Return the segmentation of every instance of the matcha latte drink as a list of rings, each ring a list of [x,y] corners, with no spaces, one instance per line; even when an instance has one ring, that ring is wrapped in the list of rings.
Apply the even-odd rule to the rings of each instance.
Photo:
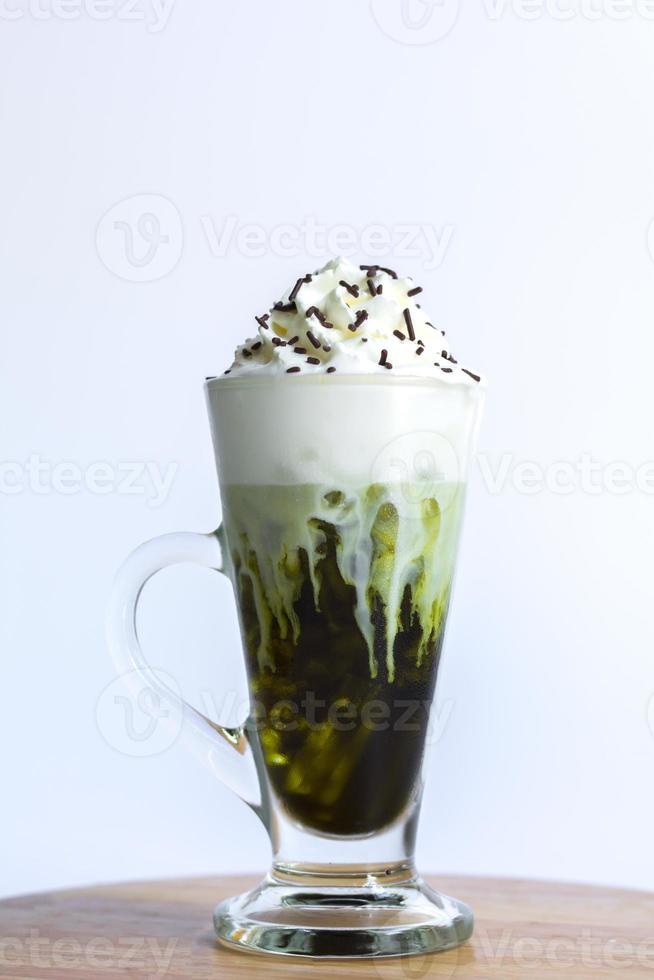
[[[223,502],[223,527],[213,536],[173,536],[145,546],[123,571],[114,615],[114,647],[129,648],[131,666],[171,702],[175,698],[146,667],[131,625],[136,597],[144,579],[163,565],[188,558],[227,572],[235,589],[251,695],[251,713],[243,728],[226,730],[178,702],[188,726],[212,745],[212,765],[220,748],[242,758],[220,762],[221,772],[262,818],[272,839],[274,867],[260,888],[217,908],[216,931],[222,942],[260,951],[317,956],[396,955],[448,948],[468,938],[473,916],[464,905],[428,889],[414,870],[413,853],[422,784],[421,775],[457,553],[466,477],[484,396],[479,376],[456,363],[442,334],[419,306],[420,288],[386,268],[353,266],[341,259],[302,279],[266,314],[257,317],[258,335],[241,346],[225,376],[208,380],[207,393]]]

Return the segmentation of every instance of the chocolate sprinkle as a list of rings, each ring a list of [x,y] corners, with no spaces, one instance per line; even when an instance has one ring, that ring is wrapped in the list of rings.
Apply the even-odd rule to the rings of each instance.
[[[295,366],[288,368],[285,373],[296,373],[301,371],[299,370],[301,370],[299,366]]]
[[[357,314],[356,318],[354,323],[348,325],[348,329],[354,333],[368,317],[369,315],[366,310],[360,310]]]
[[[307,331],[307,337],[309,341],[310,341],[314,348],[319,349],[321,345],[320,342],[311,331]]]
[[[294,348],[294,353],[301,354],[299,355],[304,355],[307,353],[307,349],[299,346],[295,347]]]
[[[251,351],[247,349],[243,349],[242,353],[244,357],[249,358],[253,355],[252,354]]]
[[[307,357],[307,363],[312,364],[320,364],[320,360],[316,357],[310,356],[311,357]]]
[[[404,319],[407,327],[408,336],[411,341],[415,341],[415,334],[414,330],[411,316],[410,312],[407,307],[403,312]]]
[[[392,369],[393,367],[393,365],[389,362],[385,362],[383,366],[387,369]]]
[[[371,296],[375,296],[377,293],[376,286],[370,277],[369,279],[368,277],[367,282],[368,288]]]
[[[394,336],[395,336],[402,341],[406,340],[406,335],[402,333],[402,332],[398,330],[394,330],[393,332]]]
[[[412,297],[422,292],[423,291],[422,287],[418,286],[413,288],[407,292],[407,297]]]
[[[232,370],[228,369],[224,371],[224,374],[227,375],[231,373],[231,371]]]
[[[305,316],[308,318],[314,316],[318,319],[322,326],[326,328],[333,329],[333,324],[328,321],[325,316],[319,308],[315,306],[311,306],[306,312]]]
[[[387,360],[388,352],[386,349],[382,349],[380,358],[379,363],[382,366],[386,364]]]
[[[422,347],[418,346],[416,350],[416,355],[421,355],[424,351],[424,347]]]
[[[293,336],[295,337],[291,338],[287,341],[288,345],[292,346],[294,344],[299,340],[299,336]]]
[[[393,270],[389,268],[379,266],[378,268],[382,271],[388,274],[391,278],[395,279],[399,278],[398,277],[397,273]]]
[[[380,295],[382,294],[383,288],[383,284],[379,284],[377,288],[377,294]]]
[[[281,339],[278,337],[274,337],[272,340],[272,345],[277,347],[280,346],[286,346],[286,342]]]
[[[269,317],[269,314],[263,314],[265,315],[255,317],[256,322],[259,324],[262,329],[269,329],[268,323],[266,322]]]
[[[463,372],[465,373],[478,383],[481,381],[481,377],[477,375],[465,368],[462,368]]]
[[[262,347],[262,341],[256,341],[252,346],[252,350],[255,351]]]
[[[345,288],[354,298],[358,298],[359,294],[359,287],[356,285],[348,284],[345,280],[339,281],[339,285]]]
[[[323,345],[323,350],[328,353],[329,352],[332,350],[331,346],[327,345]]]
[[[327,368],[327,373],[332,373],[336,371],[336,368],[332,366],[331,366]]]
[[[291,312],[297,312],[297,307],[295,302],[290,302],[290,300],[287,304],[283,304],[279,302],[274,305],[273,309],[277,311],[286,313]]]
[[[440,369],[445,373],[452,373],[453,368],[448,368],[444,367]]]
[[[359,267],[362,271],[366,271],[370,277],[376,274],[379,268],[379,265],[360,265]]]
[[[299,279],[298,279],[292,291],[289,296],[289,303],[295,300],[303,284],[310,282],[312,278],[310,274]]]

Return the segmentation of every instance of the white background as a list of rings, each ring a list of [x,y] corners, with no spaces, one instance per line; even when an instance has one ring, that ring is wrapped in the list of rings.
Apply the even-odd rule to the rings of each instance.
[[[486,372],[491,381],[480,448],[487,470],[475,466],[439,701],[447,722],[431,763],[419,843],[424,870],[569,879],[654,888],[651,830],[654,807],[653,603],[654,501],[651,484],[611,486],[613,462],[636,467],[653,459],[652,420],[654,269],[647,236],[654,213],[654,22],[645,2],[538,7],[480,0],[403,8],[401,0],[176,3],[164,11],[146,0],[134,6],[1,0],[0,33],[1,522],[0,894],[105,880],[264,869],[268,845],[257,820],[178,744],[142,759],[126,755],[125,715],[116,694],[102,623],[113,574],[123,557],[144,538],[179,529],[211,530],[219,522],[219,503],[202,390],[203,377],[225,369],[235,345],[285,286],[336,249],[413,274],[426,288],[423,304],[447,331],[456,354]],[[230,586],[209,572],[184,567],[164,573],[146,590],[140,622],[151,660],[174,674],[190,700],[221,705],[221,693],[242,683]],[[105,493],[73,479],[94,463],[145,463],[174,468],[172,488],[158,507],[150,484],[128,494],[117,477]],[[554,492],[551,463],[577,464],[587,453],[610,487],[593,494],[578,478],[569,493]],[[518,464],[533,461],[550,476],[550,487],[526,494]],[[314,243],[303,226],[308,219],[332,233]],[[446,244],[434,260],[420,225]],[[488,477],[504,458],[510,468],[498,487]],[[413,255],[399,239],[405,225],[414,229]],[[220,236],[230,222],[251,235]],[[32,456],[41,467],[36,477],[24,468]],[[67,484],[56,464],[73,463]],[[333,229],[357,238],[354,251]]]

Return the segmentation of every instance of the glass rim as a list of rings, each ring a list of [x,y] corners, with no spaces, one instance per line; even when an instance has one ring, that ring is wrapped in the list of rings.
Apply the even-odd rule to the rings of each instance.
[[[369,385],[395,387],[399,386],[416,386],[446,389],[466,390],[479,395],[486,394],[487,384],[484,380],[480,382],[457,380],[445,380],[437,376],[415,376],[396,374],[392,378],[379,373],[349,373],[335,374],[318,373],[287,376],[283,374],[261,374],[249,373],[245,375],[206,377],[203,384],[207,391],[214,388],[227,389],[231,387],[235,388],[286,385],[291,386],[358,385]]]

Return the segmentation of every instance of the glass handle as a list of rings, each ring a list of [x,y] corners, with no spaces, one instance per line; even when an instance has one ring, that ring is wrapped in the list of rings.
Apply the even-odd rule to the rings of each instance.
[[[219,778],[261,816],[261,792],[252,745],[248,736],[247,726],[228,728],[215,723],[179,696],[147,662],[139,642],[136,619],[140,595],[147,581],[159,571],[172,565],[189,562],[224,573],[224,567],[221,544],[222,528],[210,534],[186,533],[167,534],[144,543],[129,556],[117,574],[111,596],[107,627],[109,645],[115,663],[127,685],[142,692],[143,684],[169,709],[168,719],[181,727],[182,736],[190,749],[217,774]]]

